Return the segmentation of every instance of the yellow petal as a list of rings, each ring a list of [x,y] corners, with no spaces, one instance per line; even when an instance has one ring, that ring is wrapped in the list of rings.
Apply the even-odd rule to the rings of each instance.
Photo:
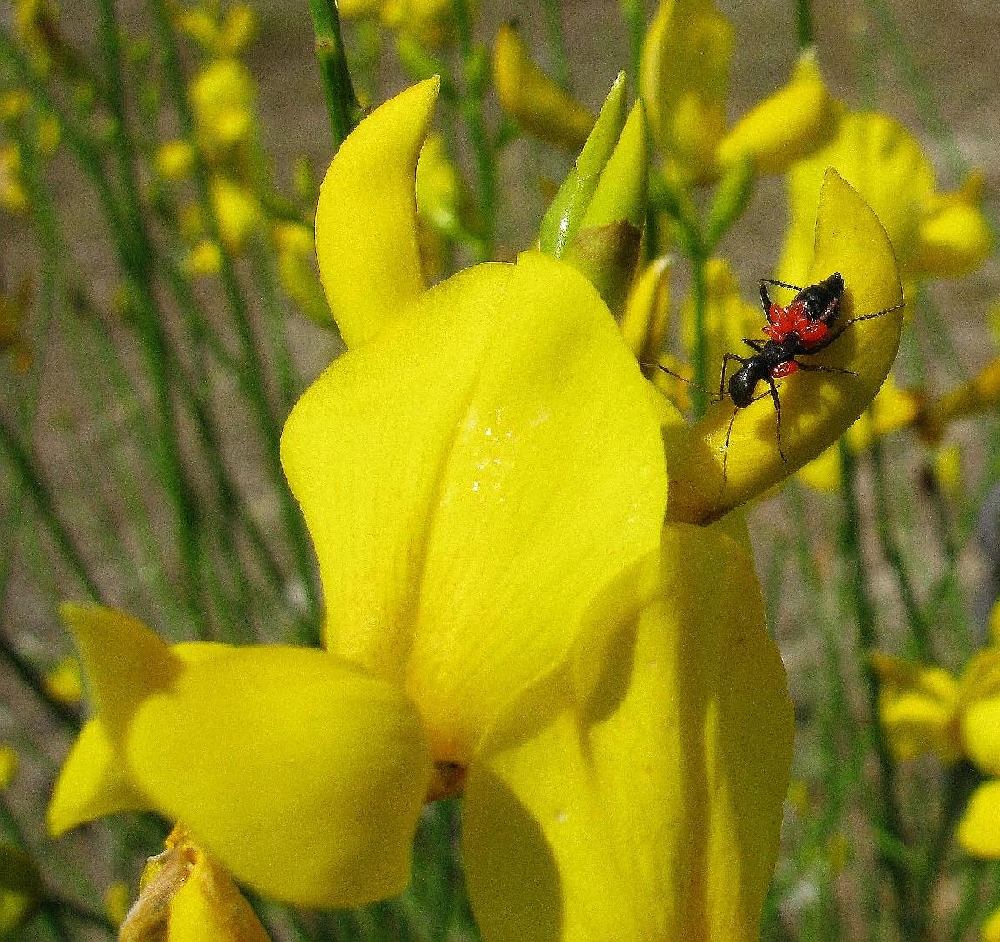
[[[682,176],[698,180],[715,174],[715,150],[725,131],[729,70],[733,47],[733,28],[710,0],[662,0],[647,32],[643,48],[640,75],[641,91],[653,135],[660,148]]]
[[[75,827],[106,815],[127,811],[148,810],[151,804],[130,782],[122,759],[116,752],[100,719],[95,717],[85,724],[64,763],[54,787],[47,813],[48,832],[54,837],[58,837]]]
[[[64,616],[77,639],[101,723],[71,760],[58,788],[65,792],[82,783],[82,797],[56,794],[49,820],[53,830],[70,826],[114,792],[122,766],[128,784],[164,816],[187,823],[200,843],[225,862],[234,874],[267,895],[308,906],[354,906],[400,892],[408,880],[411,842],[431,771],[425,741],[416,712],[398,688],[364,674],[318,650],[277,647],[239,648],[197,643],[169,648],[143,625],[121,613],[96,606],[64,606]],[[98,777],[116,775],[104,793]]]
[[[829,493],[835,491],[840,486],[841,478],[841,466],[839,448],[834,444],[821,452],[819,456],[804,465],[798,472],[798,478],[808,486],[818,491]]]
[[[762,602],[745,536],[734,539],[720,529],[673,526],[664,531],[660,596],[636,621],[606,625],[600,642],[577,651],[577,670],[565,666],[530,692],[489,736],[469,778],[463,823],[465,864],[473,908],[485,937],[495,940],[587,942],[692,939],[723,942],[758,940],[760,911],[773,868],[792,748],[793,720],[780,655],[765,631]]]
[[[813,223],[816,215],[820,185],[828,167],[833,167],[871,207],[887,233],[904,278],[913,271],[921,218],[934,190],[933,170],[919,143],[899,122],[879,113],[845,113],[836,124],[836,135],[830,143],[808,158],[795,164],[787,174],[791,218],[777,277],[800,285],[808,282],[814,238]]]
[[[1000,781],[990,781],[978,787],[971,797],[958,827],[957,836],[961,845],[970,855],[991,859],[1000,859]]]
[[[981,942],[1000,942],[1000,910],[995,910],[983,925],[981,929]]]
[[[993,246],[993,238],[987,221],[981,210],[982,194],[982,174],[973,173],[959,191],[952,193],[935,195],[926,206],[920,225],[914,266],[922,273],[933,277],[952,278],[962,277],[978,269],[990,254]]]
[[[958,683],[950,673],[940,668],[928,667],[878,652],[871,660],[882,681],[879,700],[879,716],[893,753],[898,760],[909,760],[926,753],[934,753],[944,762],[954,762],[961,753],[958,731]]]
[[[316,215],[316,244],[321,278],[332,310],[347,346],[356,346],[373,338],[385,325],[398,318],[409,303],[425,290],[417,240],[415,181],[418,156],[431,119],[439,87],[437,78],[417,84],[379,107],[348,136],[333,159],[322,185]]]
[[[815,49],[808,49],[799,59],[790,82],[741,118],[718,145],[717,158],[721,166],[729,166],[745,158],[752,158],[759,173],[781,173],[798,160],[815,151],[832,136],[836,125],[832,100],[822,78],[816,59]]]
[[[346,667],[320,651],[273,647],[234,650],[188,666],[169,691],[150,697],[135,711],[124,747],[131,776],[164,814],[189,824],[193,834],[240,878],[266,894],[305,906],[354,906],[403,891],[408,880],[412,836],[430,777],[429,759],[416,713],[395,687]]]
[[[175,942],[267,942],[268,937],[248,902],[243,897],[226,871],[193,841],[182,826],[178,826],[166,841],[167,848],[162,854],[150,859],[144,871],[139,898],[129,912],[120,930],[120,942],[152,942],[158,938]]]
[[[190,89],[190,96],[200,137],[209,150],[231,147],[248,139],[253,131],[254,84],[252,76],[243,64],[234,58],[224,58],[213,61],[194,77]]]
[[[629,294],[621,324],[622,333],[627,344],[640,363],[646,364],[656,360],[663,346],[669,326],[671,257],[663,256],[646,266],[637,278]]]
[[[779,382],[782,413],[781,437],[786,463],[778,451],[775,407],[768,395],[737,411],[729,399],[714,405],[692,431],[698,443],[668,451],[670,486],[668,518],[691,521],[711,520],[764,491],[805,464],[839,438],[872,400],[891,367],[898,347],[902,320],[901,309],[851,326],[831,347],[809,359],[811,363],[853,371],[857,376],[802,371]],[[885,310],[900,303],[901,291],[892,247],[877,217],[858,194],[832,169],[825,178],[816,223],[815,255],[805,283],[813,283],[840,271],[846,284],[844,302],[836,325],[854,317]]]
[[[494,83],[501,108],[527,132],[540,139],[572,151],[582,146],[594,124],[595,116],[567,93],[534,63],[526,46],[513,26],[505,23],[498,32],[494,46],[493,69]]]
[[[665,491],[662,446],[648,386],[593,287],[571,267],[539,253],[526,253],[513,265],[483,265],[463,272],[428,292],[406,320],[333,364],[296,405],[285,427],[281,452],[290,484],[303,509],[319,559],[327,610],[327,642],[333,652],[404,685],[423,714],[436,760],[467,761],[482,730],[510,695],[565,656],[592,593],[657,544]]]
[[[990,362],[971,380],[958,386],[927,405],[926,410],[921,417],[923,433],[933,441],[939,440],[950,423],[994,409],[1000,401],[1000,357]]]
[[[967,754],[982,769],[992,774],[1000,774],[1000,649],[990,648],[975,655],[966,666],[961,680],[962,732]]]

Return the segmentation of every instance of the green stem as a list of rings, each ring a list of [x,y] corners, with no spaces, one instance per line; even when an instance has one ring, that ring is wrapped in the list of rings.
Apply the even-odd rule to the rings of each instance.
[[[641,76],[641,59],[646,30],[644,0],[620,0],[621,13],[626,25],[628,33],[632,87],[638,92]]]
[[[694,348],[693,352],[694,380],[691,389],[694,416],[697,420],[704,416],[708,401],[708,371],[707,298],[706,260],[699,250],[691,255],[691,289],[694,312]]]
[[[800,49],[805,49],[814,44],[814,29],[811,0],[795,0],[796,28],[798,44]]]
[[[452,8],[455,20],[459,51],[463,61],[464,81],[461,85],[460,109],[467,127],[476,169],[482,242],[477,247],[478,260],[488,259],[493,255],[498,210],[497,161],[494,141],[486,126],[483,101],[488,84],[483,66],[481,49],[477,49],[473,42],[472,23],[468,0],[452,0]]]
[[[45,478],[37,461],[9,426],[5,418],[0,415],[0,449],[5,455],[21,486],[31,499],[37,515],[44,525],[54,543],[72,572],[91,600],[98,600],[101,594],[97,584],[68,530],[58,515],[51,487]]]
[[[903,938],[917,939],[909,870],[898,851],[907,846],[896,796],[895,767],[879,718],[880,679],[870,660],[878,645],[875,610],[867,579],[868,570],[862,553],[861,514],[857,494],[857,471],[855,455],[842,439],[840,443],[842,516],[839,540],[841,556],[846,565],[846,585],[857,628],[857,647],[867,702],[867,728],[869,744],[876,757],[880,781],[871,811],[872,825],[876,833],[876,859],[889,878],[895,896],[897,917]]]
[[[315,51],[321,77],[334,144],[334,150],[338,148],[355,124],[360,113],[349,71],[343,43],[337,0],[309,0],[310,9],[315,37]]]
[[[558,84],[567,92],[571,91],[571,72],[567,52],[560,0],[543,0],[547,32],[552,59],[554,76]]]
[[[910,653],[918,660],[929,663],[933,661],[930,632],[930,627],[920,607],[901,545],[897,539],[893,524],[882,444],[876,439],[870,450],[871,463],[873,475],[875,510],[874,515],[876,531],[883,554],[894,574],[899,594],[910,628]]]
[[[198,144],[194,118],[188,98],[179,52],[165,0],[149,0],[168,80],[183,136],[191,145],[195,154],[194,177],[200,207],[209,235],[220,247],[220,276],[226,301],[234,322],[245,367],[240,374],[241,385],[257,417],[264,440],[265,462],[278,491],[284,524],[292,540],[292,546],[310,611],[304,641],[318,644],[320,601],[311,548],[302,517],[285,483],[280,461],[280,432],[269,403],[263,381],[263,362],[252,326],[249,310],[242,292],[231,253],[221,239],[218,219],[211,195],[208,169]]]

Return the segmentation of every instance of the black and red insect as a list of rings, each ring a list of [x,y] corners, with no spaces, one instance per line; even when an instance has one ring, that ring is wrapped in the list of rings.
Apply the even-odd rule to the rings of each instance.
[[[804,288],[772,279],[761,279],[760,299],[768,323],[763,328],[767,341],[744,338],[744,342],[755,352],[747,358],[727,352],[724,356],[719,389],[720,400],[728,396],[736,407],[728,427],[724,447],[723,475],[725,479],[726,457],[734,422],[739,410],[768,395],[772,398],[776,412],[778,452],[786,462],[781,440],[781,405],[776,381],[800,370],[856,375],[852,370],[805,361],[799,357],[815,355],[831,345],[853,324],[882,316],[902,307],[902,303],[880,311],[853,317],[841,324],[835,323],[842,307],[845,285],[841,273],[835,272],[822,281]],[[769,284],[798,292],[786,307],[773,302],[768,291]],[[729,376],[727,389],[727,368],[734,360],[740,364],[740,368]],[[760,382],[767,382],[768,390],[760,395],[755,393]]]

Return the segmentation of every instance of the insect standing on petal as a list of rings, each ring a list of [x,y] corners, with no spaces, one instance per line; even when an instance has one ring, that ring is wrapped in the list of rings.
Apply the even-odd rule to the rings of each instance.
[[[747,358],[730,352],[724,355],[719,390],[719,401],[729,396],[736,408],[727,428],[723,458],[723,487],[725,483],[729,443],[735,420],[739,410],[768,395],[772,398],[776,413],[777,447],[783,461],[787,463],[781,440],[781,406],[776,381],[800,370],[856,375],[853,370],[803,361],[799,357],[817,354],[831,345],[853,324],[885,315],[902,307],[904,302],[876,312],[852,317],[843,324],[834,325],[843,301],[845,282],[838,271],[821,281],[805,288],[772,279],[761,279],[760,284],[760,299],[768,323],[763,329],[768,341],[744,338],[744,342],[755,352]],[[787,307],[774,303],[769,296],[769,284],[798,292]],[[729,376],[727,389],[727,368],[734,360],[741,366]],[[760,382],[767,382],[768,390],[760,395],[755,393]]]

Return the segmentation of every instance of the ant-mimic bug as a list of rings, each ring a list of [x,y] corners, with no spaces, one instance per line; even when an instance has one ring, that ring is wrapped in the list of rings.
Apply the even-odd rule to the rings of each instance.
[[[834,323],[841,309],[845,287],[844,279],[838,271],[821,281],[805,288],[772,279],[760,279],[760,301],[768,323],[762,328],[768,339],[764,341],[747,338],[742,339],[754,352],[749,358],[728,352],[724,355],[719,388],[719,402],[729,396],[736,408],[727,429],[723,451],[723,484],[725,483],[729,443],[736,417],[740,409],[768,396],[772,398],[776,412],[777,446],[783,462],[787,463],[781,440],[781,406],[776,381],[800,370],[855,375],[853,370],[803,361],[799,357],[815,355],[830,346],[853,324],[885,315],[902,307],[903,302],[877,312],[856,316],[836,327]],[[786,307],[772,302],[768,291],[769,284],[798,292]],[[727,368],[734,360],[741,366],[729,376],[727,389]],[[768,390],[760,394],[754,394],[761,381],[767,383]],[[658,368],[672,374],[663,366]]]

